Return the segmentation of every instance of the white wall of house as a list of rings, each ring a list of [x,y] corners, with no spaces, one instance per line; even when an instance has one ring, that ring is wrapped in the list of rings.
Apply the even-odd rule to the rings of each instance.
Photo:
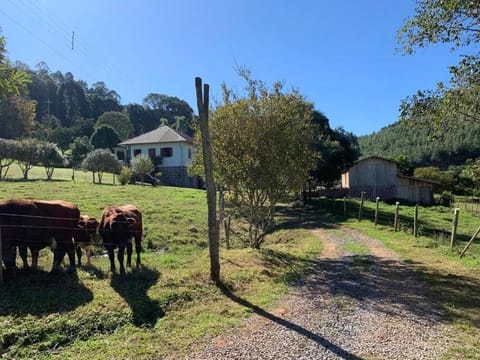
[[[162,163],[161,167],[189,166],[191,163],[195,154],[194,153],[194,147],[192,144],[185,142],[178,142],[174,143],[165,143],[130,145],[128,145],[127,152],[127,158],[133,158],[136,150],[139,150],[143,156],[149,156],[149,149],[155,149],[155,156],[162,157]],[[162,148],[171,148],[171,157],[161,156]]]

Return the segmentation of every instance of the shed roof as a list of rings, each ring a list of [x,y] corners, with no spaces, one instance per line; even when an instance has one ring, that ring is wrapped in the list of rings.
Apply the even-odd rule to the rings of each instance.
[[[156,129],[133,138],[124,141],[118,144],[121,146],[160,143],[184,142],[193,143],[193,139],[189,136],[177,130],[175,130],[167,126],[161,126]]]

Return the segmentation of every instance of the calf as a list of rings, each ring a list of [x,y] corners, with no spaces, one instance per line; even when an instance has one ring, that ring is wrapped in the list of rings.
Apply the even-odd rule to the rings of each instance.
[[[74,234],[74,240],[75,248],[77,256],[78,266],[81,266],[82,250],[84,248],[87,258],[87,264],[91,265],[92,244],[99,225],[99,223],[96,218],[85,215],[81,215],[78,223],[78,227]]]

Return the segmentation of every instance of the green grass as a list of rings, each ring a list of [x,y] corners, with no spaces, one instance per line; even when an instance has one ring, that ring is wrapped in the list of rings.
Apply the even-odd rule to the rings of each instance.
[[[76,275],[62,274],[55,278],[47,274],[51,267],[52,256],[50,250],[41,250],[40,270],[36,272],[19,271],[17,279],[0,286],[0,356],[7,359],[54,358],[69,359],[154,358],[169,354],[185,354],[204,336],[217,334],[237,324],[253,310],[239,302],[238,298],[267,310],[287,291],[289,285],[310,268],[310,259],[321,251],[321,243],[306,230],[296,228],[279,230],[268,236],[261,251],[244,248],[236,237],[232,237],[233,249],[220,248],[221,276],[226,288],[222,290],[210,282],[207,226],[206,193],[201,190],[133,185],[91,184],[91,174],[83,173],[83,180],[77,172],[75,182],[71,181],[71,170],[55,170],[54,181],[37,180],[35,176],[44,177],[43,169],[35,168],[31,173],[32,180],[0,182],[0,198],[63,199],[77,203],[82,213],[98,217],[106,205],[134,203],[142,210],[144,222],[144,246],[146,251],[142,255],[143,267],[137,271],[128,269],[125,277],[109,274],[109,262],[98,245],[91,266],[79,268]],[[105,175],[105,181],[112,176]]]

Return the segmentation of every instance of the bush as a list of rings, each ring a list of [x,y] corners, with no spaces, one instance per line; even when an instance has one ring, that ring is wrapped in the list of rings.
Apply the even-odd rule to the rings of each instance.
[[[443,191],[438,201],[439,201],[439,205],[443,205],[444,206],[449,207],[452,202],[454,202],[454,197],[451,192],[445,191]]]
[[[132,170],[128,167],[122,167],[122,168],[118,177],[119,181],[120,181],[121,185],[126,185],[130,180],[132,176]]]

